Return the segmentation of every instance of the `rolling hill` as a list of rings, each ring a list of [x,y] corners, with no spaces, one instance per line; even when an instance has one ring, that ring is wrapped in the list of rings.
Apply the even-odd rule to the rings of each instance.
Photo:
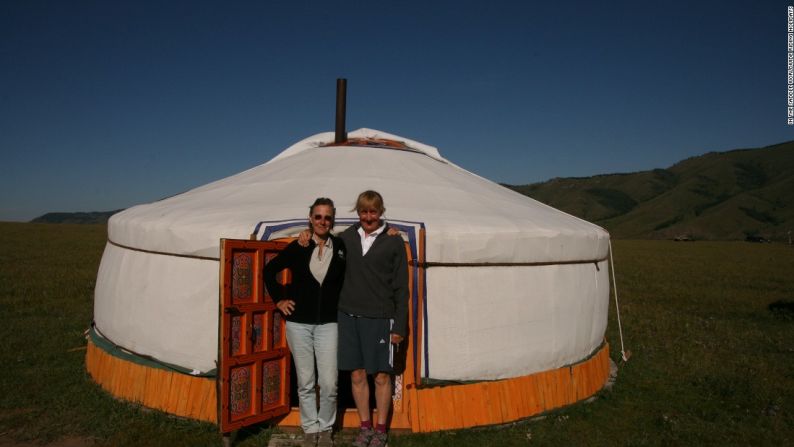
[[[123,210],[121,209],[117,210],[96,212],[49,212],[30,221],[32,223],[59,223],[82,224],[102,224],[107,223],[108,219],[114,214]]]
[[[600,175],[584,178],[557,178],[544,182],[526,185],[504,185],[549,205],[602,226],[616,238],[638,238],[667,239],[685,235],[697,239],[718,240],[743,239],[751,234],[779,241],[788,241],[788,232],[794,230],[794,141],[761,148],[714,152],[681,161],[668,168],[633,173]]]

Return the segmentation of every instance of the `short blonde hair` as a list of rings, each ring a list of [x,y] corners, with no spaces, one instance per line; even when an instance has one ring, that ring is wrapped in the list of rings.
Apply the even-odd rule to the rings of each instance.
[[[382,196],[377,192],[372,190],[368,190],[363,192],[358,196],[355,207],[352,211],[360,212],[361,210],[373,208],[380,212],[380,214],[384,214],[386,210],[384,206],[384,202]]]

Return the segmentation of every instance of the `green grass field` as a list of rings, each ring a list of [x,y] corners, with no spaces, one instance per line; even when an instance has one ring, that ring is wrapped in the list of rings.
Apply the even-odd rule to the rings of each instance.
[[[576,445],[794,445],[794,312],[770,312],[769,305],[776,302],[794,303],[794,246],[724,242],[614,241],[615,259],[625,341],[633,355],[627,364],[619,360],[619,340],[613,307],[607,334],[619,372],[615,387],[588,404],[577,404],[537,419],[501,427],[393,437],[391,446]],[[0,376],[0,447],[18,442],[55,443],[66,437],[101,446],[198,446],[221,445],[216,426],[179,419],[113,399],[92,382],[84,370],[85,342],[83,331],[91,324],[94,281],[105,241],[106,226],[0,223],[0,357],[4,371]],[[272,432],[268,427],[253,427],[236,435],[237,446],[265,445]]]

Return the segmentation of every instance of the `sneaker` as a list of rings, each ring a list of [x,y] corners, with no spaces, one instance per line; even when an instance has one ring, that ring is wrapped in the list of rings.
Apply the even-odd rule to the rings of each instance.
[[[332,435],[332,430],[328,430],[319,433],[319,436],[317,442],[317,447],[330,447],[334,446],[334,443]]]
[[[373,436],[370,441],[368,447],[383,447],[387,446],[388,434],[384,432],[375,431]]]
[[[302,447],[314,447],[317,445],[318,439],[318,433],[305,433],[303,437],[303,440],[301,444]]]
[[[368,447],[375,434],[374,430],[371,428],[361,428],[356,438],[351,445],[354,447]]]

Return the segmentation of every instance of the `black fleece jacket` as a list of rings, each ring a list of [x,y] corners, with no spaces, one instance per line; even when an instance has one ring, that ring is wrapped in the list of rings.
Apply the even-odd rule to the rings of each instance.
[[[315,242],[311,239],[308,247],[301,247],[295,240],[290,244],[264,267],[263,272],[264,281],[268,291],[276,303],[284,299],[292,299],[295,303],[294,310],[291,315],[284,317],[289,321],[308,324],[323,324],[337,321],[337,306],[345,272],[346,256],[345,243],[339,238],[331,236],[333,245],[333,254],[327,273],[321,285],[312,274],[309,267],[310,258],[315,247]],[[291,269],[292,281],[285,287],[276,281],[277,274],[287,268]]]

